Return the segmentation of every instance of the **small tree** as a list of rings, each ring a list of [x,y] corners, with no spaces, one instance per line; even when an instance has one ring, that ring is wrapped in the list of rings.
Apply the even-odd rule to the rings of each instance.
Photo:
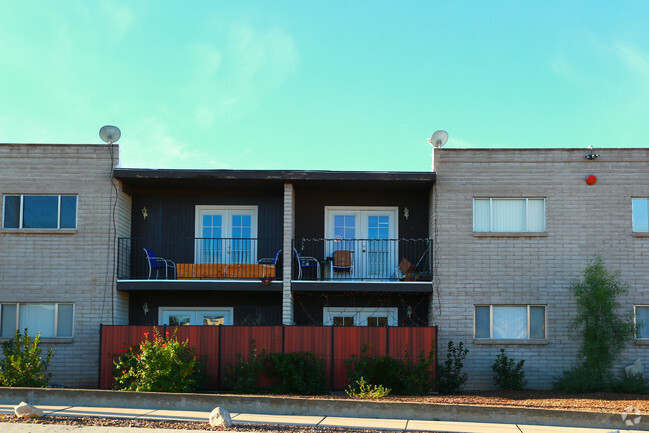
[[[577,315],[571,324],[581,337],[578,364],[572,369],[565,372],[554,385],[558,388],[573,392],[593,391],[606,389],[612,384],[611,369],[627,343],[635,337],[632,315],[620,313],[619,297],[627,292],[627,285],[619,280],[619,272],[610,273],[605,269],[602,258],[597,255],[592,258],[585,270],[583,281],[574,281],[570,287],[577,304]]]
[[[46,387],[49,383],[51,374],[47,372],[50,361],[53,356],[53,348],[49,348],[45,359],[41,358],[42,349],[39,347],[40,339],[40,331],[36,336],[32,342],[26,327],[22,335],[17,329],[13,339],[5,341],[2,345],[4,358],[0,363],[0,385],[4,386],[21,387]]]
[[[447,358],[443,364],[438,365],[438,391],[447,394],[459,393],[463,388],[468,378],[467,374],[463,370],[464,364],[464,360],[468,354],[469,350],[465,348],[463,342],[459,342],[457,346],[450,340],[447,347]]]

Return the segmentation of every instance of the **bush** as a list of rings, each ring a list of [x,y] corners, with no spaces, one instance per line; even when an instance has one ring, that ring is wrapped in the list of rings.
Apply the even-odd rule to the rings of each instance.
[[[326,378],[322,362],[311,352],[299,353],[279,353],[267,354],[263,351],[258,353],[255,342],[251,339],[250,346],[250,355],[245,362],[241,354],[237,354],[237,361],[234,365],[228,364],[226,368],[225,382],[228,387],[237,393],[255,394],[260,392],[259,380],[263,373],[270,378],[272,385],[271,392],[279,394],[295,394],[308,395],[323,394],[326,390]]]
[[[325,393],[326,389],[326,376],[324,372],[323,362],[319,359],[311,352],[304,353],[275,353],[267,356],[267,367],[266,374],[276,381],[272,388],[272,393],[283,394],[315,395]]]
[[[115,360],[113,365],[115,389],[132,391],[171,392],[192,392],[204,385],[206,381],[204,359],[199,359],[194,350],[187,341],[179,342],[176,335],[176,331],[170,336],[168,331],[163,339],[157,328],[154,328],[154,338],[149,341],[149,333],[144,333],[145,340],[138,345],[130,348]]]
[[[449,341],[447,348],[447,358],[443,364],[439,365],[438,370],[438,390],[440,393],[451,394],[460,392],[465,384],[468,378],[467,374],[462,371],[463,367],[463,362],[469,350],[465,348],[462,341],[456,347],[452,341]]]
[[[47,372],[49,364],[53,356],[53,348],[49,348],[45,359],[41,358],[42,349],[39,347],[40,341],[40,333],[39,331],[32,342],[26,327],[22,335],[17,329],[13,338],[2,343],[2,347],[4,358],[0,363],[0,385],[14,387],[46,387],[49,383],[52,374]]]
[[[370,384],[389,388],[394,395],[426,395],[434,388],[434,381],[432,373],[435,360],[434,348],[426,356],[422,350],[415,363],[410,359],[407,346],[405,349],[404,362],[388,356],[376,357],[368,354],[369,350],[368,346],[363,346],[360,356],[353,355],[350,359],[346,360],[345,364],[349,383],[357,383],[362,378]]]
[[[225,386],[237,393],[252,394],[260,392],[258,383],[261,374],[265,369],[264,365],[265,351],[260,354],[257,352],[255,340],[250,340],[250,355],[248,360],[244,361],[243,357],[240,353],[236,353],[237,361],[234,365],[230,364],[226,365],[225,372]]]
[[[523,370],[525,360],[521,360],[516,364],[514,359],[508,357],[505,352],[505,349],[501,349],[499,355],[497,355],[496,360],[492,366],[495,384],[504,390],[515,390],[522,389],[527,383],[524,379],[525,374]]]
[[[388,395],[391,390],[380,385],[373,385],[366,383],[363,377],[359,377],[361,378],[355,382],[356,386],[349,385],[346,391],[345,391],[348,396],[355,399],[379,399]]]
[[[643,376],[635,376],[629,377],[625,375],[622,379],[617,380],[612,382],[611,390],[617,392],[623,393],[642,394],[649,394],[649,381]]]

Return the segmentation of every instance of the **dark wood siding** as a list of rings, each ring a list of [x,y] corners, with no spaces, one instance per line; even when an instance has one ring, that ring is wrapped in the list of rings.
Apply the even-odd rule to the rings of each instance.
[[[181,293],[162,291],[148,291],[146,292],[131,292],[129,298],[129,325],[158,325],[159,307],[224,307],[233,308],[233,325],[282,325],[282,293],[246,292],[242,293],[236,292],[227,292],[185,291]],[[145,302],[148,308],[148,312],[145,316],[143,306]]]
[[[325,225],[325,206],[343,206],[366,207],[374,206],[393,207],[398,206],[398,216],[399,238],[429,238],[428,228],[429,214],[429,194],[424,190],[383,191],[377,188],[373,189],[317,190],[297,189],[295,201],[296,211],[296,238],[323,238]],[[408,220],[404,215],[404,210],[407,206],[409,213]]]
[[[323,325],[323,306],[338,307],[398,307],[398,326],[428,326],[428,315],[430,294],[398,293],[351,293],[295,292],[294,297],[294,316],[295,324],[304,326]]]
[[[229,189],[224,191],[218,189],[206,191],[177,190],[134,192],[132,196],[132,216],[131,237],[147,240],[147,247],[160,256],[182,263],[193,263],[194,255],[194,245],[191,240],[195,235],[195,206],[200,205],[238,206],[245,205],[256,205],[258,210],[257,218],[258,224],[258,257],[272,257],[281,246],[283,223],[283,189],[276,188],[271,190],[267,189],[258,191]],[[146,207],[146,219],[143,212]]]

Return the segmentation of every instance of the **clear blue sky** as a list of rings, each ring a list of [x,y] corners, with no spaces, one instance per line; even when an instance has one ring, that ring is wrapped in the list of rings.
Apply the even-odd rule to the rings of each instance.
[[[99,143],[98,129],[106,123],[121,127],[122,166],[164,168],[305,169],[430,171],[430,147],[425,139],[438,128],[449,131],[448,147],[649,147],[649,1],[379,1],[217,1],[191,2],[151,0],[126,1],[2,0],[0,22],[0,142],[73,143]]]

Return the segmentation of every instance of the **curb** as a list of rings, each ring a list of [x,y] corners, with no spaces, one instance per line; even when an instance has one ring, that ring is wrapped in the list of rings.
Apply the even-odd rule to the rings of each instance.
[[[22,400],[34,405],[62,405],[124,408],[210,411],[216,407],[223,407],[232,412],[278,415],[317,416],[332,416],[365,418],[455,421],[470,422],[503,423],[570,427],[592,427],[634,430],[640,430],[640,425],[627,426],[619,413],[588,412],[540,409],[438,404],[434,403],[414,403],[284,397],[211,394],[159,393],[102,390],[0,387],[0,404],[17,404]]]

